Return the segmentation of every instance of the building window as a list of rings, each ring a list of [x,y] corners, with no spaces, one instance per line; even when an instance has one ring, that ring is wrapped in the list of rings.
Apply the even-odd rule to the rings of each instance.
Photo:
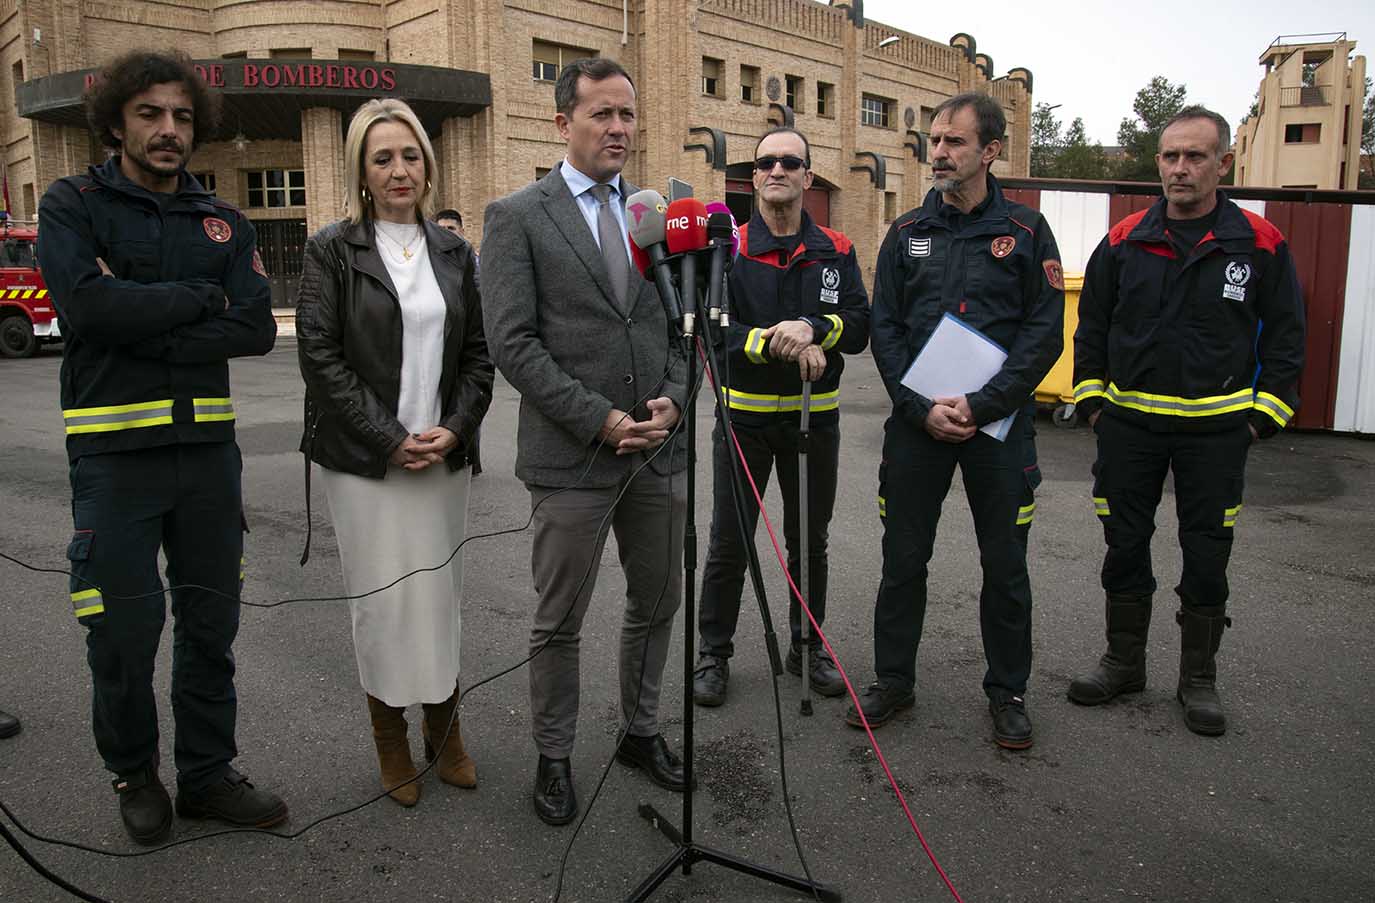
[[[532,76],[535,81],[555,82],[563,67],[578,59],[596,57],[595,51],[557,44],[536,39],[533,43],[532,55],[533,59]]]
[[[371,50],[338,48],[338,59],[343,60],[371,61],[375,60],[375,52]]]
[[[703,57],[702,62],[702,94],[710,96],[719,97],[723,96],[723,61],[718,59]]]
[[[306,200],[304,169],[285,170],[274,169],[268,170],[246,172],[247,188],[247,206],[251,208],[276,208],[288,206],[305,206]]]
[[[756,104],[760,103],[760,68],[742,65],[740,72],[740,82],[741,100],[746,103]]]
[[[1321,123],[1293,123],[1285,126],[1285,143],[1319,143],[1321,139]]]
[[[1240,143],[1240,153],[1245,154],[1246,152],[1247,140],[1246,136],[1242,135]]]
[[[194,178],[199,182],[204,189],[212,195],[216,194],[216,174],[213,172],[200,172],[198,173],[193,173]]]
[[[933,107],[920,106],[920,131],[929,135],[934,119],[934,115],[935,111]]]
[[[24,80],[24,71],[22,59],[13,63],[12,68],[12,76],[13,88],[16,106],[18,102],[18,89]]]
[[[865,93],[862,97],[861,112],[861,124],[886,128],[890,126],[892,112],[894,101]]]
[[[804,82],[802,77],[790,75],[785,75],[786,95],[786,105],[795,112],[802,112],[804,100]]]
[[[823,82],[817,82],[816,113],[819,117],[834,118],[834,85]]]
[[[270,50],[268,55],[272,58],[301,59],[312,59],[312,52],[311,48],[283,48]]]
[[[551,171],[551,169],[547,167],[536,167],[535,172],[535,181],[539,181],[548,176]]]
[[[247,58],[247,50],[242,51],[228,52],[221,55],[221,59],[243,59]]]
[[[895,192],[888,191],[884,193],[884,222],[889,223],[893,221],[897,215],[897,197]]]

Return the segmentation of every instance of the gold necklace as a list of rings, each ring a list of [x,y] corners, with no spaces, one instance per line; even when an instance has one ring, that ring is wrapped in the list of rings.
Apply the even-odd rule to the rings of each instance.
[[[375,231],[378,236],[385,238],[401,250],[404,260],[409,261],[413,255],[410,249],[410,245],[418,240],[423,232],[423,228],[419,225],[416,226],[416,231],[408,241],[404,243],[387,233],[378,221],[375,225]]]

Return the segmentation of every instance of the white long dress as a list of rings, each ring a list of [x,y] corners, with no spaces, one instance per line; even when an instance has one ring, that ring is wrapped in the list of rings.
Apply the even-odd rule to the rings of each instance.
[[[325,490],[339,548],[345,593],[354,595],[374,590],[418,569],[429,568],[388,589],[351,602],[353,633],[361,684],[366,692],[393,707],[445,701],[452,693],[458,676],[461,632],[462,553],[449,557],[465,536],[470,469],[451,472],[444,462],[415,473],[390,465],[383,480],[315,468]],[[377,222],[377,247],[398,292],[403,325],[398,421],[414,434],[439,424],[445,305],[430,263],[422,232],[416,236],[416,227]]]

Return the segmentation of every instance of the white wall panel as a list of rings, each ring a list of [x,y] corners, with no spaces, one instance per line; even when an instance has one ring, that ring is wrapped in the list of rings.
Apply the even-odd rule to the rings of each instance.
[[[1063,269],[1071,273],[1082,273],[1094,249],[1107,232],[1110,195],[1103,193],[1041,191],[1040,211],[1049,223],[1059,247]]]
[[[1375,434],[1375,206],[1353,205],[1338,371],[1338,382],[1334,407],[1334,430]]]
[[[1266,202],[1262,200],[1249,200],[1233,199],[1238,206],[1257,215],[1264,217]]]

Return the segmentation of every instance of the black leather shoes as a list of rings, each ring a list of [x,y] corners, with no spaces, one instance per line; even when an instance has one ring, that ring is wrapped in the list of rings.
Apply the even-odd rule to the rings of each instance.
[[[693,690],[693,697],[696,705],[707,707],[714,707],[722,705],[726,698],[729,676],[729,662],[727,658],[703,652],[699,657],[694,673]]]
[[[995,741],[999,747],[1011,750],[1025,750],[1033,745],[1033,731],[1032,724],[1026,713],[1024,700],[1021,696],[1009,695],[1000,695],[990,698],[989,709],[992,717]]]
[[[617,758],[622,764],[644,770],[653,782],[666,789],[676,792],[685,792],[686,783],[681,759],[672,752],[661,734],[650,737],[643,737],[627,734],[617,749]]]
[[[231,769],[221,780],[204,789],[195,791],[179,788],[176,803],[177,814],[185,818],[212,818],[240,827],[269,828],[284,822],[288,816],[288,809],[283,800],[269,792],[258,790],[242,775]]]
[[[8,738],[17,735],[21,729],[21,723],[17,718],[3,711],[0,711],[0,738]]]
[[[125,828],[131,838],[140,845],[155,845],[166,839],[170,831],[173,815],[171,799],[154,768],[147,768],[142,771],[115,779],[112,784],[119,797],[120,814]]]
[[[912,690],[880,680],[873,683],[860,694],[859,699],[864,718],[872,729],[888,722],[900,710],[910,708],[914,705],[915,699]],[[846,714],[846,723],[853,727],[862,729],[864,725],[855,707],[852,703]]]
[[[837,697],[845,694],[846,690],[845,683],[830,654],[820,642],[810,644],[808,655],[808,662],[810,674],[810,686],[813,691],[825,697]],[[801,643],[793,643],[785,662],[786,671],[801,677]]]
[[[533,797],[534,809],[541,820],[550,825],[564,825],[570,822],[577,816],[578,808],[571,776],[571,763],[569,758],[552,759],[540,754],[538,762]]]

